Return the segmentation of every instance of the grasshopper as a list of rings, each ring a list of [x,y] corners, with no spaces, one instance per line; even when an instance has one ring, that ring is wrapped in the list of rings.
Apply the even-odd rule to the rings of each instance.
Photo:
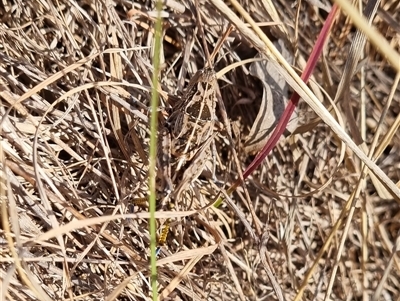
[[[188,86],[181,98],[172,109],[172,112],[160,130],[161,136],[159,140],[158,165],[158,176],[161,184],[158,188],[163,196],[159,206],[160,209],[164,209],[168,205],[172,204],[170,198],[179,201],[184,190],[200,176],[211,153],[210,145],[215,136],[214,129],[214,125],[217,120],[216,113],[216,90],[217,80],[216,75],[213,69],[207,67],[198,71],[190,81]],[[164,245],[171,220],[167,220],[158,241],[159,245]],[[174,176],[170,175],[173,170]]]
[[[200,15],[198,11],[198,19],[203,38],[203,45],[207,58],[206,67],[196,72],[189,82],[185,92],[181,95],[173,106],[170,115],[165,121],[160,123],[157,159],[157,182],[158,210],[172,209],[174,202],[182,201],[182,195],[201,174],[211,156],[211,145],[216,135],[215,126],[218,121],[216,113],[218,83],[216,74],[210,63],[233,28],[229,27],[210,56],[207,49],[205,38],[200,22]],[[167,237],[171,220],[167,219],[158,240],[159,247],[164,245]]]

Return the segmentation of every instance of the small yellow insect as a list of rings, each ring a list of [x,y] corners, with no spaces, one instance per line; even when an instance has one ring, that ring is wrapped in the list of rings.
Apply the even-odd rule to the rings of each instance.
[[[160,235],[158,239],[158,245],[161,246],[165,245],[168,234],[170,229],[171,219],[167,219],[163,226],[163,228]]]
[[[171,218],[167,219],[163,226],[163,228],[157,242],[158,245],[156,249],[156,256],[158,256],[160,252],[162,247],[165,245],[168,234],[170,229],[171,219],[169,219]]]

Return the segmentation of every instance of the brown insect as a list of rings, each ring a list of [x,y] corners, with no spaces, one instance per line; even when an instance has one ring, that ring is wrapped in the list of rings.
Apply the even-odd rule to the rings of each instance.
[[[173,107],[170,115],[165,122],[160,125],[159,136],[158,161],[158,173],[159,209],[171,208],[172,201],[179,202],[182,198],[182,193],[187,190],[200,175],[204,169],[211,156],[211,144],[216,134],[215,127],[217,120],[216,113],[217,97],[216,92],[218,88],[217,78],[216,74],[211,66],[211,60],[218,51],[226,37],[228,36],[232,28],[230,27],[218,44],[211,58],[208,58],[208,66],[196,72],[190,81],[187,88],[183,94]],[[158,244],[162,246],[165,242],[171,221],[167,220],[159,238]],[[205,46],[205,40],[203,40]]]
[[[160,130],[161,136],[159,140],[158,167],[159,182],[162,185],[157,188],[162,196],[159,205],[159,209],[164,209],[171,201],[171,197],[176,201],[180,202],[181,193],[191,185],[199,176],[203,170],[206,163],[210,156],[210,145],[214,136],[214,124],[217,119],[215,114],[216,104],[216,99],[215,88],[217,84],[217,79],[214,71],[210,68],[204,68],[196,73],[191,80],[185,92],[178,103],[173,108],[171,114]],[[159,245],[164,245],[170,222],[171,221],[167,220],[158,241]],[[173,187],[176,182],[180,183]],[[170,175],[173,170],[173,176]]]

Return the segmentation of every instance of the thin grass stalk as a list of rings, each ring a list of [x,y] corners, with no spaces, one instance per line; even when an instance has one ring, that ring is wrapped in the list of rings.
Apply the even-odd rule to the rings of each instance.
[[[158,104],[158,93],[157,89],[158,85],[158,78],[160,62],[161,34],[162,27],[161,20],[162,1],[158,0],[156,3],[157,17],[155,25],[155,40],[154,49],[153,66],[152,87],[151,110],[151,117],[150,126],[151,134],[150,139],[149,162],[149,190],[150,194],[149,203],[150,216],[149,225],[149,229],[151,241],[150,243],[151,261],[151,274],[152,298],[154,301],[158,300],[157,285],[156,250],[156,222],[155,218],[156,202],[155,180],[156,176],[156,166],[157,144],[158,112],[157,114]]]
[[[381,53],[396,71],[400,73],[400,55],[396,51],[389,43],[373,26],[369,26],[368,21],[363,15],[359,13],[355,7],[351,3],[351,1],[345,0],[334,0],[337,5],[339,5],[342,10],[348,14],[352,21],[354,25],[364,33],[368,38],[371,43],[375,46],[377,51]]]

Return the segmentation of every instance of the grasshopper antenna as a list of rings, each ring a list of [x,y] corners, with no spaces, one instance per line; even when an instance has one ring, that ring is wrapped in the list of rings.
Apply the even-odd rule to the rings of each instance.
[[[195,5],[196,17],[197,25],[201,35],[203,45],[203,49],[206,56],[207,60],[205,65],[211,68],[212,68],[212,64],[211,61],[210,56],[207,45],[206,38],[203,27],[201,19],[200,7],[199,0],[195,0]]]
[[[206,37],[201,19],[201,14],[200,9],[199,0],[195,0],[195,9],[197,18],[197,25],[202,38],[203,48],[207,61],[206,59],[205,67],[209,66],[207,67],[213,68],[213,62],[216,55],[219,51],[219,50],[222,46],[223,43],[227,38],[232,31],[234,26],[230,25],[222,37],[210,56],[207,45]]]

